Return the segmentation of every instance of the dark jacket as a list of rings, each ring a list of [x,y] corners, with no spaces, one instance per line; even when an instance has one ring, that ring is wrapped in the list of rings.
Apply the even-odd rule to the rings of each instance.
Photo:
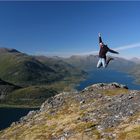
[[[106,60],[106,56],[107,52],[116,53],[117,54],[119,53],[115,51],[110,49],[111,48],[107,48],[109,47],[103,43],[101,37],[99,37],[99,43],[102,43],[102,45],[100,45],[99,57],[101,58],[105,58]]]

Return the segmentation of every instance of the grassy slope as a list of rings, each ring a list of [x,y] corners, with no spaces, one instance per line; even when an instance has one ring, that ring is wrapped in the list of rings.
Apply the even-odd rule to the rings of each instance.
[[[46,66],[45,66],[38,61],[36,60],[32,57],[24,54],[18,53],[4,53],[0,54],[0,77],[3,79],[16,84],[21,85],[33,84],[46,82],[50,82],[56,79],[56,75],[54,71],[50,68]]]
[[[13,105],[11,106],[16,105],[21,106],[36,107],[36,106],[38,107],[48,98],[57,94],[59,94],[56,91],[50,88],[48,88],[44,86],[30,86],[28,87],[19,89],[14,91],[10,94],[8,95],[4,101],[7,105]]]
[[[28,121],[25,123],[18,124],[10,127],[0,133],[0,138],[7,138],[8,140],[25,139],[35,140],[36,139],[43,140],[50,139],[53,137],[57,137],[61,136],[64,132],[71,132],[74,134],[69,138],[67,139],[71,140],[75,139],[82,140],[80,139],[87,140],[100,140],[103,138],[102,137],[99,130],[97,130],[95,126],[99,122],[93,121],[82,121],[82,118],[91,111],[92,111],[97,108],[93,105],[90,105],[95,103],[97,99],[88,98],[88,102],[87,103],[82,105],[74,99],[74,95],[67,95],[66,102],[64,102],[63,106],[59,108],[56,111],[54,107],[54,114],[49,112],[53,112],[53,108],[52,110],[45,111],[35,116],[31,122]],[[106,129],[105,132],[111,133],[116,132],[117,136],[116,140],[139,140],[140,138],[140,126],[135,124],[131,123],[133,120],[140,119],[140,114],[136,114],[125,121],[118,126],[114,128]],[[116,90],[112,89],[114,90],[109,90],[101,91],[105,96],[107,92],[108,96],[113,96],[122,93],[128,94],[128,90],[124,89],[118,89]],[[106,138],[106,140],[111,140],[110,138]]]
[[[5,80],[13,83],[19,85],[28,85],[47,84],[62,80],[64,78],[69,78],[73,76],[81,76],[82,78],[82,73],[84,76],[84,72],[83,72],[77,68],[76,68],[65,62],[55,59],[51,59],[51,58],[44,60],[46,61],[38,60],[37,61],[36,57],[23,54],[19,52],[0,52],[0,77]]]
[[[86,73],[82,71],[61,60],[56,59],[52,58],[45,58],[45,61],[41,59],[37,59],[36,57],[27,55],[19,52],[17,51],[10,51],[7,49],[0,49],[0,77],[5,80],[12,83],[25,87],[18,90],[13,90],[5,94],[9,94],[5,99],[0,102],[0,106],[5,106],[9,105],[14,106],[18,105],[19,106],[27,106],[31,107],[38,106],[47,98],[54,95],[54,93],[56,93],[62,91],[70,91],[75,84],[82,80]],[[32,102],[27,102],[27,100],[31,101]]]
[[[82,69],[77,67],[78,66],[73,66],[73,63],[71,66],[71,64],[66,62],[61,58],[50,58],[42,56],[41,56],[39,58],[39,56],[35,58],[46,66],[48,66],[53,69],[57,71],[61,74],[61,76],[65,77],[76,76],[81,76],[81,78],[83,74],[83,78],[86,74],[83,70],[82,72]]]
[[[117,130],[115,131],[119,133],[117,137],[117,140],[140,140],[140,125],[132,123],[132,120],[140,120],[140,113],[138,113],[134,116],[133,116],[126,120],[126,122],[122,124],[117,128],[119,129],[115,129]]]

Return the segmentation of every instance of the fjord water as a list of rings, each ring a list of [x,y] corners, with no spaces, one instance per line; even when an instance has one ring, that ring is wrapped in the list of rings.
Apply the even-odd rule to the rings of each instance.
[[[29,108],[31,109],[27,108],[0,108],[0,130],[1,130],[9,126],[10,126],[11,123],[17,121],[22,117],[28,114],[28,112],[32,110],[37,110],[35,109]]]
[[[95,69],[97,70],[90,71],[87,79],[81,82],[76,88],[78,90],[83,90],[84,88],[93,84],[100,83],[108,83],[115,82],[126,85],[129,89],[140,90],[140,85],[137,85],[135,82],[135,80],[133,76],[123,72],[119,72],[114,70],[106,69]]]

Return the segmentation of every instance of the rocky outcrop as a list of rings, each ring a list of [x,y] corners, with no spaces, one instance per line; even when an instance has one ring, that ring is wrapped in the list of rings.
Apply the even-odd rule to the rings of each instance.
[[[108,84],[104,83],[99,83],[90,86],[86,88],[80,92],[64,92],[50,98],[43,103],[40,110],[31,112],[26,116],[20,119],[20,121],[14,123],[8,128],[0,132],[0,139],[9,140],[14,140],[18,139],[29,140],[27,139],[34,140],[58,140],[65,139],[74,140],[72,139],[79,140],[125,140],[129,139],[131,134],[131,140],[135,140],[140,138],[139,132],[140,128],[140,91],[132,90],[128,90],[127,86],[116,83],[112,83]]]
[[[110,84],[104,83],[100,83],[92,85],[84,89],[85,90],[89,90],[87,91],[93,90],[97,89],[95,90],[102,89],[111,89],[122,88],[127,89],[129,88],[125,85],[120,84],[115,82],[111,83],[108,83]]]

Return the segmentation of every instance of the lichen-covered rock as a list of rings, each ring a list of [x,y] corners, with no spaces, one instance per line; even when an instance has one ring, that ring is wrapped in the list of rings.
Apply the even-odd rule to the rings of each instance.
[[[128,90],[127,86],[116,83],[112,83],[108,84],[104,83],[95,84],[90,86],[86,88],[80,92],[75,92],[61,93],[57,95],[46,100],[38,111],[32,111],[26,116],[22,118],[17,122],[13,123],[10,127],[0,132],[0,140],[15,140],[19,139],[26,140],[58,140],[67,139],[71,140],[75,139],[82,140],[111,140],[124,140],[128,139],[128,136],[131,135],[131,139],[134,140],[140,138],[139,132],[140,128],[140,91],[132,90]]]
[[[84,90],[88,90],[101,89],[109,89],[122,88],[128,89],[129,88],[125,85],[120,84],[115,82],[111,83],[108,83],[110,84],[104,83],[98,83],[85,88]]]

